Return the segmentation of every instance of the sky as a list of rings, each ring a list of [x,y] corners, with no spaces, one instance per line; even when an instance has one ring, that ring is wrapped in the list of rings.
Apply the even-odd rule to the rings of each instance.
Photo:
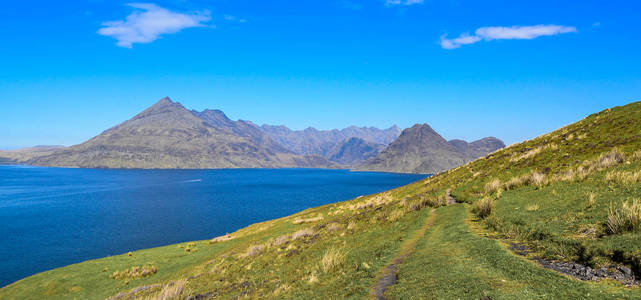
[[[426,122],[447,139],[475,140],[487,136],[495,136],[510,144],[535,137],[610,107],[641,100],[641,1],[527,1],[333,0],[313,1],[179,0],[144,2],[110,1],[4,1],[0,16],[0,150],[37,145],[76,145],[123,121],[168,95],[190,109],[221,109],[232,119],[250,120],[257,124],[285,125],[293,129],[334,129],[352,125],[385,128],[395,124],[402,128]]]

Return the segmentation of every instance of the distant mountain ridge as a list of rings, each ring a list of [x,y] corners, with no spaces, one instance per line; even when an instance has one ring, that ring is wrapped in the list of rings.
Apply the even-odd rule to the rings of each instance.
[[[339,163],[343,165],[353,165],[371,158],[374,157],[384,149],[385,145],[367,141],[358,137],[352,137],[336,144],[325,156],[331,161]]]
[[[229,120],[221,111],[207,110],[200,112],[186,110],[181,104],[166,97],[129,120],[111,128],[84,143],[60,150],[51,154],[31,159],[25,162],[32,165],[110,168],[266,168],[289,167],[333,167],[334,164],[319,156],[305,156],[296,154],[272,140],[253,124],[247,122]]]
[[[428,173],[435,174],[466,163],[489,153],[505,147],[502,141],[493,137],[489,137],[469,143],[462,140],[455,140],[447,141],[427,124],[417,124],[412,127],[404,130],[396,141],[392,143],[375,157],[357,166],[357,170],[381,171],[411,173]]]
[[[310,127],[304,130],[292,130],[284,126],[257,125],[249,121],[229,119],[222,111],[207,109],[202,111],[188,110],[181,104],[166,97],[128,120],[108,129],[84,143],[70,147],[44,146],[7,151],[0,151],[0,163],[17,163],[33,165],[96,168],[197,168],[272,168],[295,167],[324,168],[349,168],[360,170],[417,173],[435,173],[452,168],[504,147],[503,141],[490,137],[469,143],[462,140],[447,141],[426,124],[418,124],[402,131],[395,125],[386,129],[352,126],[339,130],[318,130]]]
[[[273,139],[295,153],[308,155],[313,154],[320,155],[328,158],[332,155],[330,153],[337,145],[355,137],[370,143],[386,146],[398,138],[402,130],[395,125],[386,129],[381,129],[373,127],[362,127],[352,126],[339,130],[318,130],[312,127],[302,130],[292,130],[284,126],[263,125],[259,127]],[[383,149],[379,145],[375,147]]]

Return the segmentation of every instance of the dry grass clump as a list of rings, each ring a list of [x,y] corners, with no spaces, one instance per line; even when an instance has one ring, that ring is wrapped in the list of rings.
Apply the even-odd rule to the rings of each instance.
[[[314,271],[309,275],[308,282],[309,284],[313,284],[319,281],[318,277],[316,273],[316,271]]]
[[[580,166],[575,169],[570,169],[566,171],[556,175],[554,179],[560,181],[570,181],[568,182],[582,181],[586,179],[590,174],[588,167]]]
[[[282,235],[276,238],[270,240],[269,244],[271,245],[269,246],[280,246],[286,244],[291,240],[291,236],[286,234],[287,235]]]
[[[610,151],[602,154],[594,161],[589,165],[591,171],[599,171],[624,162],[626,158],[625,154],[616,148],[615,148]]]
[[[403,215],[404,217],[404,211],[401,209],[397,209],[393,211],[387,216],[387,220],[391,222],[394,222],[401,218]]]
[[[624,202],[620,208],[616,209],[611,208],[608,216],[608,220],[607,224],[610,233],[614,234],[638,230],[641,229],[641,200],[637,199],[634,199],[628,202]]]
[[[540,187],[548,183],[546,175],[542,173],[537,172],[533,172],[530,174],[525,174],[518,176],[516,176],[507,181],[504,185],[505,190],[511,190],[523,186],[532,185],[538,187]]]
[[[342,229],[344,227],[339,223],[333,222],[327,225],[327,230],[331,232],[337,231]]]
[[[185,248],[184,249],[185,252],[198,252],[198,248],[196,248],[196,243],[194,242],[189,242]]]
[[[389,192],[385,192],[376,195],[372,198],[369,200],[372,202],[376,205],[378,206],[386,204],[393,201],[394,200],[390,193]]]
[[[587,160],[583,162],[583,164],[575,169],[570,169],[564,172],[557,174],[554,178],[555,180],[566,181],[583,181],[591,174],[595,172],[600,171],[624,162],[626,161],[626,155],[616,148],[614,148],[610,151],[602,154],[597,158],[593,160]]]
[[[228,241],[234,239],[234,235],[233,237],[231,234],[228,234],[214,238],[209,241],[210,244],[212,244],[220,242]]]
[[[595,206],[596,202],[596,194],[593,192],[588,192],[587,195],[588,200],[587,203],[587,208],[591,208]]]
[[[526,208],[527,211],[538,211],[540,207],[539,206],[538,204],[530,204],[532,205],[528,205]]]
[[[543,186],[546,182],[546,175],[541,173],[535,172],[531,174],[530,179],[530,183],[535,186],[539,187]]]
[[[503,186],[500,180],[498,179],[493,179],[485,185],[485,190],[486,194],[490,194],[499,193],[499,191],[502,191],[503,187]]]
[[[163,286],[162,290],[159,293],[148,298],[150,300],[167,300],[182,299],[187,293],[186,289],[187,281],[186,279],[181,279],[169,283]]]
[[[408,206],[407,210],[410,211],[417,211],[422,209],[422,208],[430,206],[431,207],[437,207],[444,206],[446,205],[446,201],[444,197],[436,198],[424,195],[423,194],[420,198],[420,199],[409,202],[408,201]]]
[[[147,277],[152,275],[158,272],[157,266],[150,265],[140,266],[134,266],[128,269],[121,271],[116,271],[109,276],[110,278],[115,279],[134,279]]]
[[[350,230],[355,230],[357,228],[357,224],[354,222],[352,221],[348,224],[347,229]]]
[[[320,262],[322,270],[326,273],[337,267],[342,266],[345,262],[346,258],[346,254],[342,250],[333,248],[328,250],[327,250],[321,259],[321,262]]]
[[[558,145],[551,143],[553,144],[548,144],[544,146],[540,146],[532,149],[520,155],[515,154],[510,160],[512,162],[516,162],[530,158],[535,156],[545,150],[551,150],[553,151],[558,149]]]
[[[394,201],[394,199],[390,192],[385,192],[373,196],[362,202],[354,204],[350,204],[346,206],[347,209],[352,210],[362,210],[371,208],[375,206],[379,206],[386,205]],[[358,199],[362,197],[356,198]]]
[[[507,181],[504,185],[505,190],[511,190],[522,186],[525,185],[528,180],[529,174],[525,174],[520,176],[516,176]]]
[[[641,160],[641,150],[638,150],[634,152],[634,153],[630,155],[630,159],[633,160]]]
[[[370,201],[366,202],[360,203],[354,206],[356,210],[361,210],[371,208],[374,206],[374,203]]]
[[[623,185],[630,185],[634,183],[641,182],[641,171],[611,171],[606,174],[605,178],[606,182],[618,184]]]
[[[494,199],[490,197],[485,197],[475,203],[473,209],[473,210],[480,218],[484,218],[490,215],[492,211],[494,203]]]
[[[292,223],[296,225],[300,224],[316,222],[322,220],[323,218],[323,216],[319,214],[315,217],[308,218],[304,219],[299,217],[292,221]]]
[[[265,251],[266,247],[266,246],[262,244],[257,244],[259,245],[254,245],[250,246],[247,250],[243,255],[243,257],[251,257],[256,256],[261,254]]]
[[[292,234],[291,239],[294,240],[295,240],[306,237],[311,237],[315,235],[316,235],[316,233],[313,229],[309,228],[305,228],[307,229],[302,229],[297,231]]]

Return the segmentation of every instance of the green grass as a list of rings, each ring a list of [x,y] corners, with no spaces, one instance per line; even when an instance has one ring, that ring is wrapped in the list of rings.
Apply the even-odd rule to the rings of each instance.
[[[641,298],[639,288],[627,288],[616,282],[582,282],[540,267],[526,258],[513,255],[501,243],[518,242],[531,248],[534,256],[566,261],[576,261],[596,267],[622,263],[641,275],[641,231],[633,217],[620,231],[613,232],[607,224],[613,212],[623,211],[624,204],[641,197],[641,141],[641,102],[594,114],[578,122],[537,138],[505,148],[468,164],[395,190],[310,209],[295,215],[250,226],[232,234],[233,239],[212,244],[199,241],[194,248],[187,243],[133,252],[133,256],[123,255],[94,260],[34,275],[1,289],[0,299],[101,299],[144,286],[157,285],[131,296],[136,299],[157,296],[173,282],[179,281],[184,287],[180,298],[203,293],[224,299],[241,298],[367,298],[382,270],[404,249],[414,249],[399,267],[399,283],[387,290],[391,298],[477,299],[484,294],[494,299],[587,298]],[[157,266],[158,272],[150,276],[129,280],[108,278],[114,272],[145,265]],[[415,234],[423,227],[431,206],[441,206],[447,190],[462,204],[439,208],[433,225],[423,234]],[[482,198],[491,203],[479,219],[470,211]],[[185,247],[199,250],[186,252]]]
[[[480,236],[472,232],[466,221],[472,214],[462,205],[438,208],[435,224],[419,242],[418,246],[419,250],[410,255],[401,266],[398,274],[399,280],[386,294],[393,299],[478,299],[484,295],[496,299],[600,299],[609,298],[632,299],[641,297],[638,291],[622,288],[617,283],[605,283],[582,282],[540,267],[534,263],[511,253],[496,240]]]

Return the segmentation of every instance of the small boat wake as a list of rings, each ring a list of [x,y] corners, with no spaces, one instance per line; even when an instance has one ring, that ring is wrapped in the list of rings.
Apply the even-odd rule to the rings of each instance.
[[[196,182],[200,182],[203,180],[201,179],[194,179],[192,180],[188,180],[180,182],[183,183],[189,183]]]

